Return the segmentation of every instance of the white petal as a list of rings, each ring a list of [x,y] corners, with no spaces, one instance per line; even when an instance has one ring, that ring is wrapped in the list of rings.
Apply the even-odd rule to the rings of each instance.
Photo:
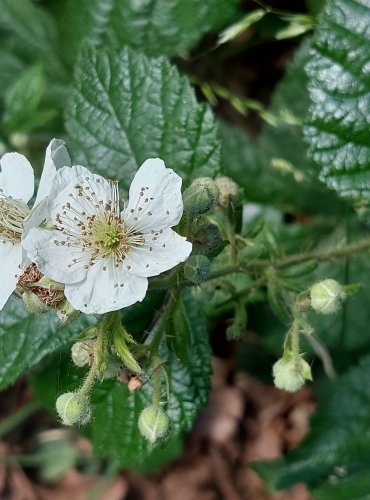
[[[66,285],[65,290],[66,297],[73,307],[88,314],[101,314],[127,307],[138,301],[142,301],[145,296],[148,284],[147,279],[124,272],[121,268],[115,268],[113,261],[106,261],[102,259],[88,270],[85,281],[71,285]]]
[[[103,201],[103,206],[111,200],[112,190],[109,181],[100,176],[93,174],[86,168],[78,165],[79,166],[65,167],[57,171],[49,197],[49,205],[50,215],[53,217],[56,213],[60,212],[62,206],[68,202],[81,204],[86,211],[91,214],[96,213],[95,200]],[[87,196],[78,197],[78,190],[75,186],[84,186],[85,193],[91,195],[91,201],[87,200]],[[85,189],[89,187],[89,192]]]
[[[44,165],[36,198],[35,206],[46,197],[50,193],[57,170],[62,167],[71,165],[71,161],[64,141],[57,139],[53,139],[48,146],[46,150]]]
[[[65,236],[59,232],[38,228],[32,228],[27,235],[22,241],[22,245],[26,252],[29,259],[34,262],[42,273],[54,280],[64,284],[79,282],[85,278],[87,271],[84,267],[89,265],[91,255],[88,251],[83,252],[82,248],[68,247],[65,243]]]
[[[33,208],[25,220],[23,224],[22,239],[26,237],[28,233],[33,227],[37,227],[44,221],[48,218],[48,200],[44,199]]]
[[[187,259],[192,250],[192,244],[184,238],[171,229],[167,229],[161,233],[155,235],[150,233],[144,235],[145,243],[143,246],[132,247],[129,251],[124,261],[124,269],[131,273],[141,276],[148,277],[157,275],[168,270]]]
[[[182,179],[171,169],[165,167],[164,163],[160,158],[146,160],[136,173],[129,190],[129,201],[127,206],[122,215],[129,227],[134,228],[137,232],[144,233],[156,230],[165,229],[176,225],[180,221],[183,211],[183,204],[181,192]]]
[[[2,309],[10,296],[15,289],[20,273],[20,269],[19,267],[22,261],[22,248],[20,244],[14,245],[9,242],[5,242],[0,241],[0,255],[1,269],[0,278],[1,282],[0,291],[0,310]]]
[[[32,166],[29,162],[23,155],[16,153],[6,153],[0,160],[1,169],[0,178],[0,189],[2,189],[5,196],[11,197],[22,200],[27,203],[33,195],[34,189],[34,174]]]

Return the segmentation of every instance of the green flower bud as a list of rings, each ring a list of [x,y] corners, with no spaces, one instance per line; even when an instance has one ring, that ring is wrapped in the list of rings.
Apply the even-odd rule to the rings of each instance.
[[[277,388],[285,390],[289,392],[295,392],[303,386],[306,380],[312,380],[311,368],[307,362],[302,358],[294,359],[291,357],[283,357],[276,362],[273,366],[273,371],[274,383]]]
[[[154,444],[154,442],[166,435],[169,427],[169,419],[166,413],[161,409],[159,405],[151,405],[143,410],[139,417],[138,424],[139,430],[142,436],[150,442],[150,444]]]
[[[48,312],[49,308],[39,297],[32,292],[27,290],[26,289],[22,295],[22,297],[23,301],[28,311],[32,313],[38,314],[42,314]]]
[[[60,417],[63,424],[69,426],[76,424],[84,424],[88,422],[91,418],[91,406],[89,401],[87,398],[76,392],[67,392],[58,397],[56,404],[56,409]]]
[[[208,211],[218,202],[219,192],[217,185],[211,178],[206,177],[197,179],[183,192],[184,209],[187,214],[192,221]]]
[[[202,282],[207,280],[209,275],[211,262],[208,258],[203,255],[193,255],[189,257],[184,266],[184,277],[196,285]]]
[[[326,314],[331,314],[338,311],[346,297],[346,293],[344,291],[342,286],[336,281],[332,279],[326,279],[312,286],[310,292],[311,306],[317,313]]]
[[[207,222],[200,224],[193,236],[192,240],[193,248],[194,253],[207,254],[212,252],[218,249],[222,243],[222,239],[219,227],[217,225]]]
[[[95,347],[95,341],[92,339],[86,339],[84,340],[78,341],[73,344],[71,351],[71,356],[73,361],[76,366],[81,367],[85,366],[90,364],[92,359],[93,359]]]
[[[219,190],[219,204],[224,207],[227,207],[230,203],[237,195],[238,191],[238,187],[236,183],[228,177],[224,176],[216,179],[216,184]]]

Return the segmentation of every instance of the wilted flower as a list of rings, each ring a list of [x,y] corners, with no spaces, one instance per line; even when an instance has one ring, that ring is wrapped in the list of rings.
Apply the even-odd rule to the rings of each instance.
[[[102,313],[126,307],[144,298],[148,284],[148,277],[157,275],[177,265],[188,257],[192,248],[191,244],[170,228],[179,222],[183,212],[183,203],[181,193],[181,178],[172,170],[166,167],[161,159],[149,159],[140,167],[131,184],[128,205],[121,212],[119,202],[118,183],[94,174],[82,166],[61,169],[56,175],[48,203],[48,218],[51,229],[41,228],[32,228],[23,243],[28,255],[44,274],[65,285],[65,296],[75,308],[86,313]]]

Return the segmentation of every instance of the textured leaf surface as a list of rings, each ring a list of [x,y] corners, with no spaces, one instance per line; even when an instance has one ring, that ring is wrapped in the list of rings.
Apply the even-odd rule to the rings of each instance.
[[[171,396],[166,409],[171,421],[170,433],[166,441],[153,448],[140,436],[137,425],[138,418],[142,410],[150,404],[150,397],[152,389],[150,381],[137,391],[130,393],[127,388],[127,384],[111,381],[97,384],[93,393],[94,416],[91,426],[87,431],[94,444],[95,450],[100,456],[114,458],[124,467],[133,467],[156,468],[163,462],[177,455],[181,448],[183,434],[190,429],[199,410],[206,405],[210,388],[211,354],[205,322],[196,303],[188,296],[184,301],[184,308],[191,331],[192,340],[189,352],[190,361],[186,366],[182,364],[174,353],[167,348],[166,342],[162,342],[160,354],[168,372]],[[53,409],[57,394],[76,388],[80,383],[85,370],[72,369],[69,362],[58,367],[51,366],[37,377],[35,386],[40,397]]]
[[[70,40],[67,49],[69,58],[73,60],[83,38],[86,38],[97,46],[107,45],[121,49],[125,44],[138,49],[150,55],[179,55],[191,49],[208,32],[228,22],[235,12],[240,0],[208,0],[204,3],[197,0],[97,0],[83,0],[79,2],[72,0],[67,0],[61,24],[64,38]]]
[[[193,92],[187,80],[179,75],[178,71],[164,58],[150,59],[129,49],[124,50],[118,54],[86,49],[83,53],[78,68],[72,98],[67,111],[67,128],[77,161],[102,174],[120,180],[123,187],[128,187],[136,170],[145,159],[152,157],[159,157],[187,180],[195,176],[213,175],[218,171],[219,157],[219,144],[216,136],[217,130],[211,111],[206,105],[197,103]]]
[[[342,208],[334,193],[327,189],[317,178],[317,168],[307,156],[307,148],[303,139],[303,123],[308,107],[307,78],[304,71],[304,65],[308,58],[307,46],[303,45],[297,52],[293,60],[288,67],[286,74],[275,91],[269,113],[274,117],[275,125],[265,124],[263,128],[257,144],[250,139],[242,130],[223,125],[220,130],[222,141],[222,167],[233,178],[244,187],[247,199],[267,203],[277,203],[286,210],[292,211],[303,210],[311,212],[335,213]]]
[[[370,188],[370,142],[369,121],[370,99],[370,53],[368,48],[370,41],[370,4],[368,0],[329,0],[323,12],[319,17],[317,32],[307,69],[310,80],[310,95],[312,103],[306,133],[312,157],[321,168],[321,178],[343,196],[353,198],[357,204],[369,204]]]
[[[58,328],[58,320],[55,313],[50,313],[38,316],[27,312],[21,299],[11,298],[0,315],[0,388],[6,387],[25,371],[32,367],[46,356],[67,345],[74,337],[92,322],[86,316],[80,318],[63,328]]]
[[[325,485],[334,479],[339,485],[342,479],[346,484],[352,474],[368,471],[370,464],[370,430],[369,426],[370,412],[370,387],[367,382],[370,376],[370,357],[366,357],[358,367],[352,369],[345,375],[329,386],[321,397],[322,401],[316,414],[312,419],[311,432],[302,445],[287,455],[286,459],[272,462],[256,462],[255,467],[273,490],[286,488],[300,482],[305,482],[316,487]],[[360,497],[348,495],[335,497],[347,500],[353,500]]]

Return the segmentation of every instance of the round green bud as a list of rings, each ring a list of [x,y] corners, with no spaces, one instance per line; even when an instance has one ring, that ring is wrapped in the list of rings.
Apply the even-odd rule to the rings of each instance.
[[[28,311],[35,314],[42,314],[48,312],[49,308],[39,297],[32,292],[27,290],[22,294],[22,298],[25,305]]]
[[[93,359],[96,341],[92,339],[86,339],[84,340],[78,341],[73,344],[71,351],[71,356],[73,361],[76,366],[81,367],[85,366],[90,364],[92,359]]]
[[[209,222],[206,222],[199,225],[196,231],[193,236],[192,241],[193,247],[193,251],[197,253],[210,253],[218,249],[222,243],[222,239],[219,227],[216,225]]]
[[[139,417],[138,424],[139,430],[142,436],[146,439],[152,444],[159,439],[166,435],[169,427],[169,418],[165,412],[161,409],[159,405],[151,405],[143,410]]]
[[[336,281],[332,279],[327,279],[313,285],[310,290],[311,306],[317,313],[326,314],[331,314],[338,311],[346,297],[346,295],[341,285]]]
[[[193,255],[189,257],[184,266],[184,277],[193,283],[198,284],[202,282],[207,280],[210,272],[211,263],[209,259],[203,255]]]
[[[218,202],[219,192],[218,188],[214,180],[207,177],[197,179],[183,192],[184,210],[192,221],[201,215],[207,212]]]
[[[88,422],[91,418],[91,406],[89,401],[87,398],[76,392],[67,392],[58,397],[56,404],[56,409],[61,420],[64,425],[71,426],[75,424],[84,424]]]
[[[273,370],[274,383],[277,388],[291,392],[295,392],[303,386],[306,380],[312,380],[311,369],[309,365],[304,359],[300,357],[296,360],[292,358],[287,358],[283,357],[276,362],[273,366]]]
[[[219,204],[224,207],[227,207],[233,199],[237,196],[238,192],[238,186],[233,180],[225,176],[223,176],[216,179],[216,184],[219,190]]]

